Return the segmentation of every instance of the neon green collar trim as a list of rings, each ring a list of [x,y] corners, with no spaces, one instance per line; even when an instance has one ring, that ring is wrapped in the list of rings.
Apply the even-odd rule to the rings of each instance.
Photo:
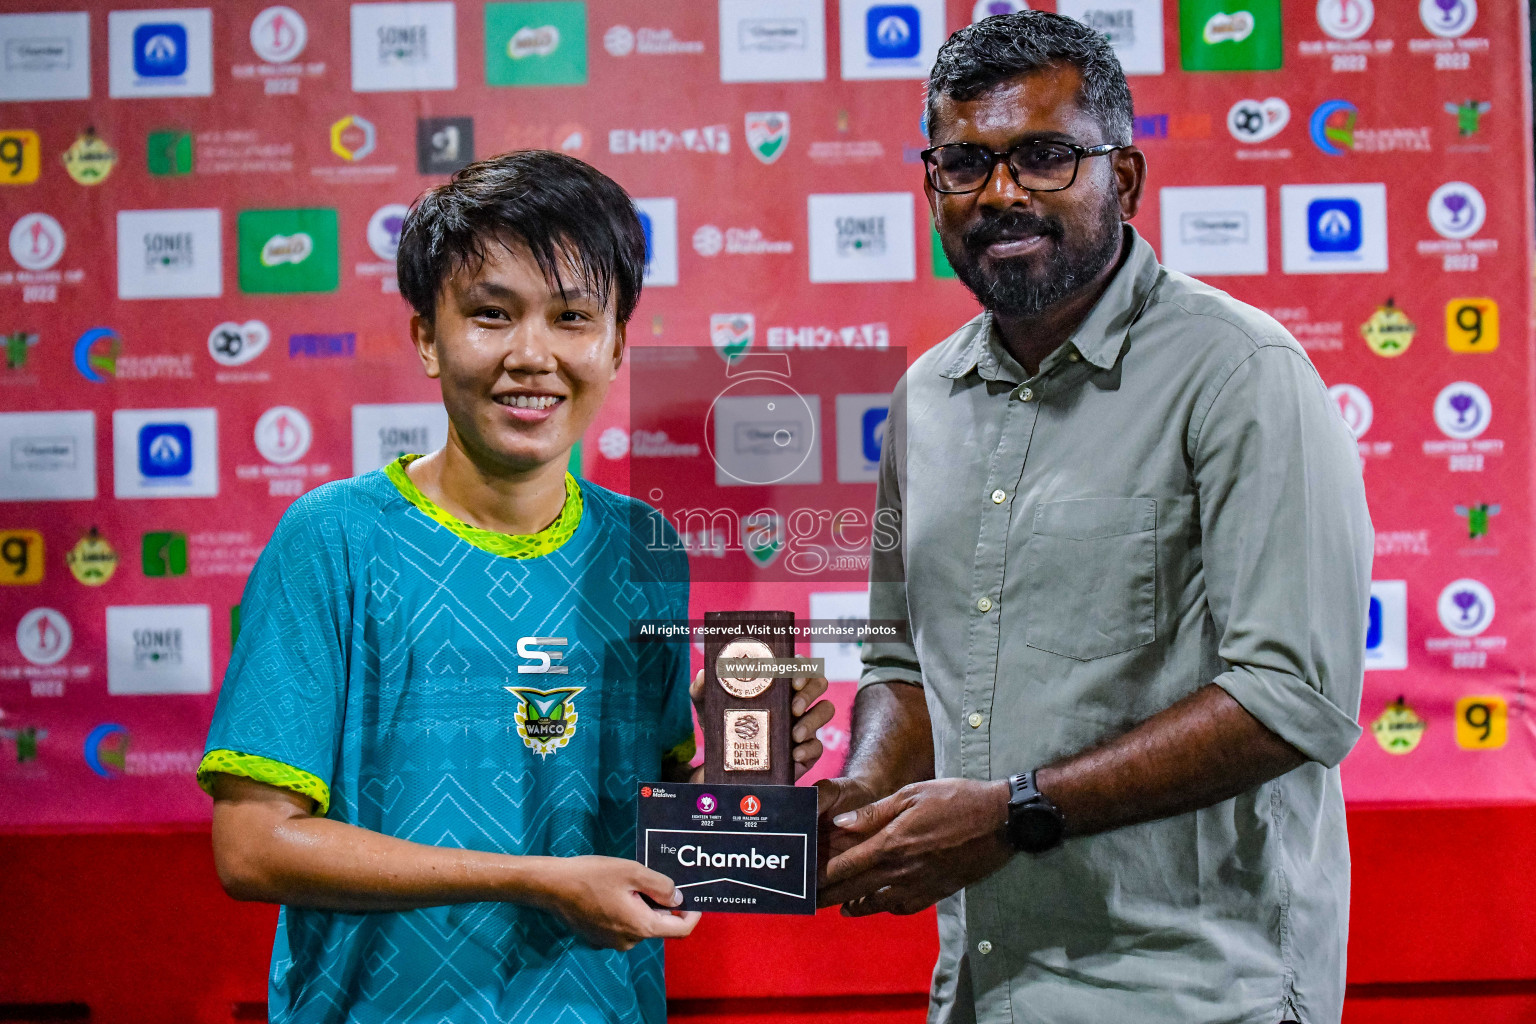
[[[421,493],[407,473],[406,466],[421,455],[406,454],[385,467],[386,474],[404,498],[424,514],[472,545],[500,557],[527,559],[548,555],[564,545],[574,534],[582,519],[583,503],[580,487],[570,472],[565,475],[565,500],[560,514],[553,523],[538,533],[527,535],[513,535],[477,528],[461,521],[438,506]]]

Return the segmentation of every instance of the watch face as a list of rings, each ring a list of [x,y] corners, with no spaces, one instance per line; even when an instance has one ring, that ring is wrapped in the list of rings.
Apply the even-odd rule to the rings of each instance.
[[[1026,852],[1035,853],[1050,849],[1060,841],[1064,827],[1060,818],[1050,810],[1040,806],[1015,807],[1010,817],[1008,830],[1010,839],[1017,848]]]

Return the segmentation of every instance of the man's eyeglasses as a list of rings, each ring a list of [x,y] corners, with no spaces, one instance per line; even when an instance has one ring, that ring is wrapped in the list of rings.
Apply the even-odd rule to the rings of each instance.
[[[1004,153],[997,153],[980,144],[962,143],[942,145],[921,152],[930,185],[935,191],[947,194],[961,194],[977,191],[987,184],[997,163],[1004,161],[1014,181],[1020,188],[1034,192],[1062,191],[1074,183],[1082,159],[1109,154],[1125,146],[1108,145],[1087,148],[1064,142],[1032,141],[1018,145]]]

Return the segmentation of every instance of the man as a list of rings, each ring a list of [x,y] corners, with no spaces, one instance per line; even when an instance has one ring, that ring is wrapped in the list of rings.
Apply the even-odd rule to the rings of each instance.
[[[1343,998],[1349,864],[1338,764],[1356,740],[1372,538],[1355,447],[1307,356],[1277,322],[1219,291],[1159,266],[1151,248],[1128,224],[1142,199],[1147,161],[1132,145],[1132,98],[1112,49],[1097,32],[1054,14],[1026,12],[986,19],[955,34],[940,51],[928,87],[927,197],[948,257],[986,311],[914,363],[895,392],[878,483],[878,507],[902,524],[902,542],[871,565],[871,619],[908,619],[910,642],[867,644],[845,777],[826,785],[822,801],[837,830],[821,899],[852,914],[911,913],[938,902],[942,951],[934,973],[930,1020],[952,1022],[1338,1022]]]
[[[404,225],[397,266],[416,351],[428,376],[439,379],[451,429],[443,450],[315,490],[291,506],[255,568],[242,602],[242,624],[198,776],[214,797],[213,844],[219,875],[233,897],[282,903],[271,969],[269,1015],[273,1022],[662,1022],[666,1005],[659,938],[688,935],[699,915],[670,912],[682,898],[669,879],[632,861],[638,780],[685,777],[693,749],[686,648],[630,643],[634,619],[687,617],[687,571],[681,549],[646,550],[649,508],[568,474],[569,451],[596,414],[622,361],[626,325],[640,296],[645,236],[629,198],[614,182],[576,159],[553,153],[522,151],[471,165],[420,198]],[[795,759],[804,767],[820,756],[814,733],[832,714],[816,678],[795,697]]]

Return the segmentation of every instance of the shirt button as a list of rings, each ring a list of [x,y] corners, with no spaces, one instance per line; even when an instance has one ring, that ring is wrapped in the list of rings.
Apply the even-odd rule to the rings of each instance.
[[[983,721],[983,716],[978,712],[972,712],[969,716],[968,720],[969,724],[972,728],[976,728],[980,727]]]
[[[976,606],[980,612],[987,612],[991,610],[992,606],[991,600],[987,597],[983,596],[977,601]]]
[[[1000,489],[995,489],[991,495],[991,500],[996,504],[1001,504],[1006,498],[1006,494],[1004,490]]]
[[[978,952],[983,955],[990,954],[993,948],[993,946],[991,942],[987,940],[981,940],[977,946]]]
[[[1081,358],[1079,354],[1075,352],[1073,352],[1068,355],[1068,360],[1071,362],[1078,362]]]
[[[1026,387],[1020,393],[1021,400],[1025,402],[1030,402],[1034,399],[1035,395],[1034,391],[1030,388]]]

